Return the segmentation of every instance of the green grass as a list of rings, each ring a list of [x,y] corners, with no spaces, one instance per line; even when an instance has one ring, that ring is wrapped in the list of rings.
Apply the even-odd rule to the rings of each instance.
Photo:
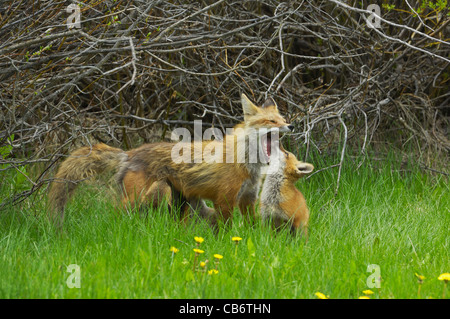
[[[448,180],[440,175],[426,175],[413,165],[404,172],[395,170],[393,164],[366,161],[359,169],[349,158],[343,167],[338,196],[334,197],[338,168],[327,169],[297,183],[306,198],[311,212],[309,241],[291,236],[287,231],[275,232],[258,220],[253,226],[245,224],[236,210],[232,226],[222,227],[214,234],[204,222],[184,224],[162,209],[148,213],[147,217],[138,214],[126,215],[117,210],[107,192],[89,187],[82,187],[68,206],[63,234],[56,231],[45,219],[45,194],[37,194],[18,206],[4,208],[0,215],[0,298],[315,298],[315,292],[321,292],[333,298],[359,298],[367,288],[368,266],[374,264],[379,266],[381,278],[381,289],[373,288],[373,298],[418,298],[418,283],[415,272],[426,277],[421,289],[421,298],[442,298],[444,284],[436,279],[441,273],[450,272],[449,253],[450,202]],[[224,255],[218,266],[219,273],[215,275],[193,270],[195,235],[205,239],[200,248],[205,251],[196,261],[209,260],[208,269],[215,268],[214,253]],[[76,263],[80,268],[81,288],[69,288],[66,283],[70,275],[66,267]],[[335,163],[316,157],[313,161],[317,170]],[[0,191],[4,197],[11,189],[10,184],[3,182]],[[242,241],[236,246],[231,240],[232,235],[242,237]],[[174,255],[168,250],[173,245],[180,251]]]

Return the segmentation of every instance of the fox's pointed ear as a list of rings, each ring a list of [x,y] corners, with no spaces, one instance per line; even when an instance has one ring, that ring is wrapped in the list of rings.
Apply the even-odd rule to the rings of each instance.
[[[270,97],[266,99],[266,100],[262,106],[262,108],[270,107],[274,107],[276,109],[278,108],[274,100]]]
[[[241,101],[244,114],[244,118],[246,116],[253,115],[257,114],[259,112],[258,107],[251,102],[245,94],[241,94]]]
[[[312,172],[314,170],[314,166],[312,164],[306,163],[301,163],[298,165],[298,169],[301,173],[306,174],[308,174]]]

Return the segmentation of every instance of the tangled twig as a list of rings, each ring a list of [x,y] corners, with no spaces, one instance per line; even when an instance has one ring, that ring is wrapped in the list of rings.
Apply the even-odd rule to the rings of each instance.
[[[306,158],[313,150],[339,153],[337,192],[345,153],[365,153],[383,143],[403,148],[408,142],[421,153],[449,155],[450,145],[448,132],[450,64],[450,9],[436,6],[423,8],[420,1],[395,1],[395,7],[382,7],[380,16],[369,10],[366,1],[358,4],[334,0],[270,1],[158,1],[132,0],[74,1],[80,6],[81,28],[68,29],[69,15],[66,11],[71,1],[6,1],[0,2],[0,149],[9,150],[0,160],[0,171],[16,170],[33,164],[39,168],[37,175],[22,170],[34,191],[50,179],[56,161],[78,145],[99,141],[127,148],[166,138],[167,132],[179,126],[191,127],[194,120],[201,119],[206,126],[230,127],[242,118],[239,102],[240,92],[246,92],[258,104],[270,95],[275,98],[281,110],[295,125],[295,131],[289,138],[293,143],[306,145]],[[380,28],[370,28],[365,20],[371,15],[380,21]],[[434,160],[430,156],[426,166],[429,170],[443,171],[430,167]]]

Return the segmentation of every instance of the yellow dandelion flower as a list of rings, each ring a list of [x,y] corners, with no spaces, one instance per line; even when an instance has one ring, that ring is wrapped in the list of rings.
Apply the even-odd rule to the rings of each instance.
[[[419,286],[418,287],[418,295],[420,299],[421,287],[422,285],[424,280],[426,277],[422,275],[420,275],[417,273],[415,273],[415,275],[418,279]]]
[[[214,269],[210,270],[208,272],[209,275],[217,274],[220,272],[218,270]]]
[[[421,283],[426,277],[422,275],[420,275],[416,273],[415,274],[415,275],[418,279]]]
[[[370,299],[370,297],[366,296],[361,296],[357,299]]]
[[[232,237],[232,239],[231,240],[235,242],[238,242],[242,240],[242,238],[240,237]]]
[[[370,295],[374,293],[372,290],[365,290],[362,292],[366,295]]]
[[[218,259],[219,260],[223,258],[223,256],[219,254],[214,254],[214,258]]]
[[[171,247],[170,248],[170,252],[175,253],[175,254],[179,252],[179,248],[178,250],[177,248],[173,246]]]
[[[441,274],[438,278],[438,280],[447,282],[450,281],[450,273],[445,273]]]
[[[204,253],[204,251],[199,249],[194,248],[193,251],[198,254],[200,254]]]
[[[194,239],[197,243],[201,244],[204,240],[204,238],[200,237],[196,237],[198,236],[194,237]]]
[[[444,285],[442,299],[445,299],[446,293],[447,284],[450,280],[450,273],[441,273],[443,274],[439,275],[438,280],[443,281],[444,283]]]
[[[329,299],[329,296],[327,296],[324,294],[320,292],[316,292],[315,295],[318,297],[316,298],[323,299]]]
[[[206,262],[202,262],[204,261],[200,262],[200,264],[199,264],[201,268],[204,268],[206,266]]]

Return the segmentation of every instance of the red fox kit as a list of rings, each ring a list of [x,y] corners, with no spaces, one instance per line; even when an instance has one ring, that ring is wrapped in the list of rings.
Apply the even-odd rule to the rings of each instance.
[[[276,229],[286,223],[291,223],[291,230],[295,230],[301,229],[306,238],[309,218],[309,211],[303,194],[296,188],[295,183],[301,177],[312,172],[314,168],[311,164],[298,161],[295,155],[281,148],[279,155],[273,155],[278,157],[279,163],[271,160],[271,164],[274,171],[267,175],[262,188],[260,202],[260,212],[263,219],[271,219]]]
[[[254,104],[243,94],[241,100],[245,121],[236,126],[234,133],[225,135],[223,141],[201,141],[200,146],[202,154],[207,150],[223,151],[220,159],[215,161],[200,160],[187,162],[174,160],[173,149],[180,143],[162,143],[146,144],[126,152],[103,144],[80,148],[61,164],[51,188],[49,196],[53,214],[60,214],[62,220],[65,204],[79,182],[102,173],[106,170],[118,170],[117,179],[123,190],[124,203],[129,201],[133,205],[143,202],[158,203],[161,198],[166,198],[169,202],[173,200],[172,192],[181,193],[194,208],[198,208],[213,221],[213,211],[204,204],[203,199],[211,200],[215,208],[225,220],[231,218],[233,207],[238,206],[243,214],[253,211],[260,185],[261,169],[266,163],[259,161],[254,162],[249,160],[252,154],[248,146],[252,138],[258,145],[257,150],[262,149],[267,158],[272,152],[269,134],[274,131],[284,133],[290,130],[289,126],[280,114],[274,100],[268,99],[260,108]],[[195,155],[195,143],[183,143],[184,149]],[[238,154],[243,154],[243,162],[238,159]],[[265,133],[259,133],[263,128]]]

